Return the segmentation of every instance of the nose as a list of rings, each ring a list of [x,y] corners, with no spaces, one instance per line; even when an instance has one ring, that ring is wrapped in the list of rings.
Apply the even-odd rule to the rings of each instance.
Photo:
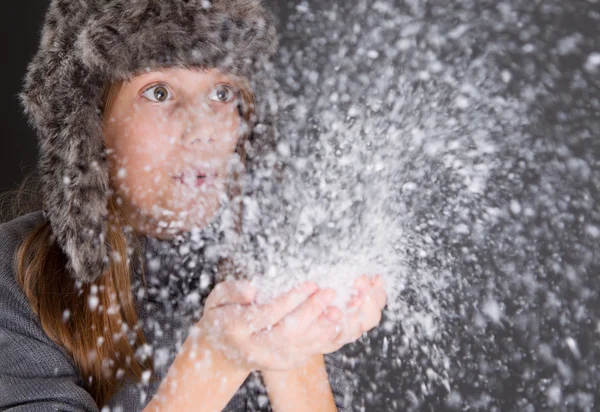
[[[216,134],[216,127],[209,107],[203,107],[208,105],[204,102],[199,103],[201,104],[192,105],[184,111],[186,112],[183,118],[183,123],[182,140],[184,144],[197,146],[206,145],[211,145],[215,142]]]

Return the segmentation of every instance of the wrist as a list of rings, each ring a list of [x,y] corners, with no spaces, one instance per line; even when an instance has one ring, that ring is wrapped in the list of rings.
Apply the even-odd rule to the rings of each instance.
[[[242,361],[241,357],[236,357],[231,355],[226,347],[213,340],[206,332],[200,329],[196,329],[191,332],[185,343],[188,347],[187,349],[191,354],[199,351],[205,354],[205,356],[211,360],[215,367],[235,376],[242,376],[247,377],[252,370]]]
[[[319,354],[312,357],[302,365],[293,369],[283,371],[275,370],[261,371],[274,412],[327,411],[337,411],[325,366],[323,354]]]
[[[265,376],[272,377],[272,379],[285,379],[292,378],[299,379],[307,375],[307,373],[312,373],[316,370],[318,370],[320,365],[324,363],[322,354],[317,354],[309,358],[302,364],[289,369],[281,370],[276,369],[260,370],[264,377]]]
[[[187,410],[198,410],[207,411],[222,410],[247,378],[249,372],[232,362],[220,351],[214,348],[207,340],[197,334],[197,328],[190,333],[184,343],[155,395],[144,410],[178,411]]]

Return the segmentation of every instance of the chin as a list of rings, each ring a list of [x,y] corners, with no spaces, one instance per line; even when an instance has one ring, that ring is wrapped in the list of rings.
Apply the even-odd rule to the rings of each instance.
[[[190,215],[189,219],[187,219],[189,224],[185,226],[192,228],[202,228],[210,224],[214,219],[216,215],[216,211],[210,213],[206,213],[203,215]]]

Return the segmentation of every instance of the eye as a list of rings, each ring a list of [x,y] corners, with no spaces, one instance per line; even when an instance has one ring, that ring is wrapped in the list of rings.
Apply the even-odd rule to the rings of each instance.
[[[152,101],[159,102],[163,102],[167,100],[170,95],[169,91],[163,84],[158,84],[147,89],[142,95]]]
[[[212,100],[224,103],[230,102],[237,95],[234,91],[230,86],[224,85],[219,85],[209,94],[208,98]]]

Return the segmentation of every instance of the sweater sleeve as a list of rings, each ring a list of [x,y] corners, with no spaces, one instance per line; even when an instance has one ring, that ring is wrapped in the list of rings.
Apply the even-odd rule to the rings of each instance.
[[[41,221],[42,212],[34,212],[0,225],[0,411],[30,412],[58,410],[71,412],[90,411],[98,412],[98,408],[93,399],[83,387],[80,375],[66,352],[48,338],[15,278],[14,269],[14,260],[18,246],[29,230]]]
[[[325,366],[329,377],[330,384],[334,398],[334,400],[339,412],[348,412],[352,410],[351,404],[353,397],[353,384],[348,371],[344,369],[342,363],[338,358],[341,355],[337,352],[324,355]]]

